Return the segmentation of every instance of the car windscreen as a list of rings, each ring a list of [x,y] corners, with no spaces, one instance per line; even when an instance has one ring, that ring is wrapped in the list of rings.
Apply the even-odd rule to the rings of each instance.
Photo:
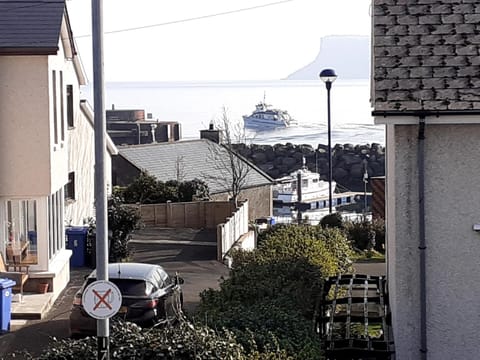
[[[150,295],[152,293],[153,287],[151,283],[142,280],[126,279],[120,279],[110,278],[109,281],[113,283],[118,287],[120,291],[123,296],[138,296],[142,297]],[[95,281],[95,279],[89,279],[89,283]]]

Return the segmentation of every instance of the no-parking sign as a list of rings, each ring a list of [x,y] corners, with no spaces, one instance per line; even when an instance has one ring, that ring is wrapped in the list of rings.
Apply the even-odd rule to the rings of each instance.
[[[122,302],[122,296],[118,287],[113,283],[106,280],[98,280],[87,286],[82,295],[82,303],[85,310],[91,317],[98,319],[106,319],[111,317],[117,313],[121,306]]]

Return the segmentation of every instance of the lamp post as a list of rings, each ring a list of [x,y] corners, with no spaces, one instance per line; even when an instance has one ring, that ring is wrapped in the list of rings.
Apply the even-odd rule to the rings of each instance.
[[[328,126],[327,130],[328,134],[328,153],[329,171],[329,175],[328,179],[329,183],[329,214],[333,213],[332,212],[332,159],[331,136],[331,127],[330,104],[330,92],[332,85],[332,83],[336,80],[337,76],[333,69],[325,69],[320,72],[319,76],[321,80],[325,83],[327,91],[327,122]]]

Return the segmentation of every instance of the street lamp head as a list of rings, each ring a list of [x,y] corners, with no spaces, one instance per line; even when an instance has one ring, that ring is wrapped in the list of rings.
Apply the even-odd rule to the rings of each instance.
[[[337,77],[337,76],[334,70],[332,69],[325,69],[321,71],[319,75],[320,79],[326,83],[331,83],[335,81]]]

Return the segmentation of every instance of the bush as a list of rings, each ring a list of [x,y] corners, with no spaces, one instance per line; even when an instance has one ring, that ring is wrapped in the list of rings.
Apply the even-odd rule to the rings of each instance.
[[[334,213],[324,216],[320,221],[320,226],[323,228],[335,227],[336,228],[343,229],[344,227],[344,221],[340,213]]]
[[[351,271],[351,258],[353,254],[351,244],[345,233],[337,228],[322,228],[321,226],[299,225],[284,225],[280,224],[272,227],[258,236],[259,250],[280,254],[290,257],[307,257],[312,264],[322,267],[322,271],[325,276],[329,276]]]
[[[209,289],[201,293],[201,301],[197,313],[198,319],[204,319],[209,326],[216,328],[227,328],[233,333],[248,353],[255,351],[251,344],[255,344],[258,350],[265,352],[275,343],[289,355],[301,359],[318,359],[321,351],[318,335],[314,332],[312,324],[316,302],[322,288],[322,274],[318,267],[308,263],[305,259],[280,260],[276,261],[260,255],[241,251],[237,251],[232,254],[234,267],[231,272],[231,276],[220,284],[220,290]],[[307,356],[311,349],[315,349],[313,357]]]
[[[371,221],[364,217],[362,219],[345,223],[345,230],[347,235],[354,247],[360,250],[369,250],[373,249],[380,252],[385,252],[385,224],[383,219],[375,219]]]
[[[109,239],[109,261],[112,262],[120,261],[129,257],[129,252],[128,241],[130,240],[132,231],[139,228],[141,217],[136,209],[124,205],[120,198],[116,196],[112,196],[109,200],[108,205],[108,217]]]
[[[123,188],[116,188],[116,195],[122,198],[127,203],[131,204],[135,203],[146,204],[164,203],[168,201],[175,202],[186,202],[205,199],[209,197],[209,192],[207,184],[201,180],[196,179],[189,181],[180,182],[175,180],[170,180],[166,182],[158,181],[155,177],[150,175],[146,172],[141,172],[139,176],[129,185]]]
[[[228,331],[215,331],[209,327],[195,325],[191,323],[183,321],[174,326],[150,329],[142,329],[135,324],[119,321],[112,321],[110,341],[110,359],[133,359],[138,360],[159,358],[168,360],[181,359],[207,359],[258,360],[267,360],[271,359],[288,360],[284,352],[274,349],[264,353],[254,351],[250,354],[246,353],[243,348],[236,340],[234,335]],[[64,360],[93,359],[97,358],[96,352],[97,348],[97,337],[88,337],[80,340],[62,340],[39,356],[36,360]]]
[[[127,259],[130,255],[129,251],[128,242],[130,240],[132,231],[140,227],[141,217],[137,210],[124,204],[119,196],[112,195],[108,202],[108,210],[107,208],[108,218],[109,248],[109,262],[115,262]],[[95,263],[96,245],[96,221],[92,217],[89,221],[89,227],[87,235],[86,248],[86,253],[89,260],[89,265],[94,267]]]
[[[237,250],[232,253],[233,263],[229,278],[222,281],[219,290],[210,289],[201,293],[201,301],[197,314],[201,319],[205,319],[209,325],[218,328],[225,327],[234,333],[237,339],[248,351],[252,350],[247,340],[252,336],[256,345],[263,351],[274,342],[291,357],[298,359],[321,359],[321,349],[319,339],[313,328],[313,320],[322,289],[324,278],[350,269],[352,250],[346,237],[340,230],[333,228],[324,229],[306,225],[275,225],[259,235],[259,247],[251,252]]]

